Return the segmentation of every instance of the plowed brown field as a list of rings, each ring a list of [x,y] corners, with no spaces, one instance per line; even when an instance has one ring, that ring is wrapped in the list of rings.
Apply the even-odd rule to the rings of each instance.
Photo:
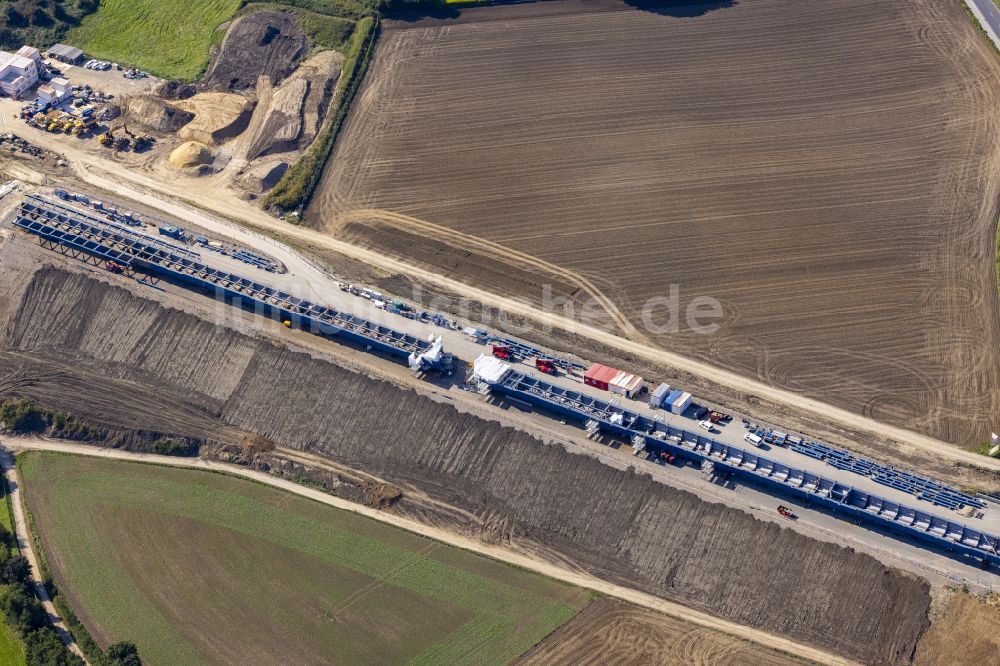
[[[515,666],[592,665],[604,664],[627,665],[652,664],[702,666],[802,666],[810,662],[613,599],[602,597],[592,602],[580,613],[515,662]]]
[[[806,8],[793,0],[757,0],[651,12],[612,0],[566,1],[466,10],[456,19],[387,22],[374,61],[307,217],[313,225],[505,293],[541,300],[541,284],[551,282],[557,292],[596,297],[625,335],[647,336],[667,348],[952,442],[982,439],[1000,416],[1000,322],[993,267],[993,237],[1000,181],[1000,63],[964,13],[960,1],[818,0]],[[717,334],[650,334],[642,324],[641,307],[651,296],[668,296],[671,283],[679,285],[682,311],[698,295],[719,300],[725,313]],[[480,262],[494,268],[498,260],[510,263],[510,271],[477,271]]]

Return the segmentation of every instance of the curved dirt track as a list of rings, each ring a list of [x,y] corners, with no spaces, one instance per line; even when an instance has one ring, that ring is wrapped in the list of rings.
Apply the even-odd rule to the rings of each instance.
[[[643,303],[678,284],[683,307],[697,296],[716,298],[723,306],[722,328],[715,335],[679,334],[649,335],[660,347],[871,417],[962,445],[983,440],[1000,417],[1000,320],[992,256],[1000,186],[1000,63],[956,1],[824,0],[811,3],[807,13],[794,0],[753,0],[687,17],[640,10],[609,0],[558,2],[468,10],[457,20],[386,24],[375,58],[306,219],[319,228],[348,210],[386,210],[495,244],[590,278],[639,329]],[[537,300],[539,290],[520,291],[516,281],[484,283],[474,263],[459,263],[440,251],[428,260],[381,236],[371,246],[492,291]],[[341,238],[363,237],[363,223]]]
[[[397,228],[413,229],[421,235],[439,239],[454,247],[469,248],[486,256],[519,265],[525,265],[540,272],[538,277],[545,273],[549,273],[577,287],[589,296],[611,317],[615,324],[629,339],[639,342],[649,342],[621,312],[615,303],[595,286],[592,281],[577,273],[526,254],[483,239],[458,233],[452,230],[409,216],[384,210],[360,209],[338,214],[325,230],[334,233],[352,221],[385,221]]]

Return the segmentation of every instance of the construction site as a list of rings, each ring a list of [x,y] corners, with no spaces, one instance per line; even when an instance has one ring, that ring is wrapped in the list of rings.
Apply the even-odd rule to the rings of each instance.
[[[49,83],[60,104],[0,98],[10,131],[0,164],[0,406],[29,416],[0,422],[2,447],[171,464],[266,478],[345,501],[368,517],[579,587],[570,617],[520,649],[513,663],[960,664],[1000,651],[1000,517],[1000,447],[988,424],[997,413],[996,294],[980,265],[951,263],[934,289],[925,284],[930,250],[952,258],[996,217],[992,146],[1000,124],[982,81],[1000,70],[962,14],[920,1],[906,10],[829,0],[801,25],[788,2],[707,3],[700,9],[561,0],[389,16],[377,29],[373,60],[307,208],[285,217],[259,201],[325,132],[345,57],[337,50],[314,49],[295,14],[267,6],[237,17],[196,83],[166,81],[123,70],[45,60],[74,84]],[[767,42],[784,34],[815,35],[824,16],[837,29],[787,46],[826,82],[844,48],[864,75],[834,121],[823,120],[820,97],[792,113],[748,94],[740,107],[718,103],[740,84],[729,70],[694,103],[703,68],[719,66],[699,45],[708,33],[737,34],[755,68],[776,53]],[[717,334],[662,336],[643,327],[639,302],[668,281],[720,296],[725,317]],[[883,124],[864,107],[867,89],[879,91],[873,109],[904,108],[899,125],[866,167],[848,159],[854,140],[879,143]],[[924,93],[950,73],[964,114],[883,83],[892,66]],[[64,596],[102,647],[124,638],[71,590]],[[601,329],[539,306],[541,284],[560,302],[598,311],[609,325]],[[507,115],[530,104],[531,94],[552,99],[554,112],[514,130]],[[901,178],[929,123],[944,127],[919,171]],[[819,171],[796,177],[808,153],[828,156],[830,185],[815,189]],[[911,238],[887,264],[880,263],[889,227]],[[766,108],[785,120],[746,127],[732,118]],[[55,583],[68,589],[79,572],[52,553]],[[581,99],[581,82],[617,81],[608,95]],[[638,110],[611,139],[616,99]],[[451,132],[436,139],[422,123],[441,121],[434,107],[453,120]],[[846,215],[843,198],[875,197],[863,216]],[[942,63],[942,39],[958,34],[962,57]],[[912,195],[931,181],[953,183],[948,206],[939,192]],[[565,119],[575,100],[598,110],[575,124]],[[798,129],[820,125],[814,142],[791,150]],[[944,243],[926,225],[965,224]],[[580,148],[591,152],[573,171],[558,166]],[[945,322],[963,293],[977,306]],[[498,116],[480,87],[511,102]],[[897,47],[882,45],[876,27],[891,24]],[[639,175],[612,165],[636,154]],[[594,51],[580,61],[573,55],[596,34]],[[779,96],[790,81],[767,79],[767,90]],[[782,254],[765,260],[748,238]],[[451,71],[461,64],[479,73],[466,81]],[[221,650],[204,661],[224,664],[236,655]],[[702,158],[737,165],[722,174]],[[150,664],[181,658],[161,650]],[[602,67],[631,71],[619,82]],[[543,63],[536,49],[562,55]],[[719,200],[720,178],[734,187]]]
[[[932,586],[962,580],[980,593],[992,590],[996,578],[1000,501],[871,461],[797,435],[742,422],[727,413],[702,407],[697,396],[660,386],[624,395],[640,378],[599,383],[607,368],[399,302],[387,303],[379,292],[334,280],[316,301],[292,294],[292,271],[279,272],[178,240],[179,226],[136,227],[82,204],[80,192],[62,190],[7,196],[3,254],[4,308],[9,322],[2,351],[4,398],[26,398],[97,425],[105,441],[141,451],[144,442],[178,437],[222,456],[251,433],[297,453],[333,462],[401,490],[390,510],[559,563],[749,626],[779,633],[865,663],[908,663],[928,622]],[[282,385],[283,409],[273,410],[265,398]],[[810,591],[789,607],[787,585]],[[785,585],[773,585],[774,571],[784,571]]]

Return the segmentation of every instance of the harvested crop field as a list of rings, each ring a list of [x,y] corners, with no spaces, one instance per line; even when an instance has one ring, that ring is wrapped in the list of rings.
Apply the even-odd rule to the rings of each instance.
[[[208,310],[202,317],[174,310],[124,288],[106,284],[79,272],[47,268],[18,271],[6,266],[0,273],[0,315],[20,314],[0,337],[2,368],[21,380],[0,386],[0,399],[25,396],[49,408],[77,414],[99,427],[134,427],[133,404],[152,413],[149,422],[173,437],[194,428],[200,437],[233,441],[232,433],[253,433],[289,449],[295,449],[368,474],[403,490],[392,511],[523,551],[745,625],[792,638],[867,663],[907,663],[927,625],[929,583],[865,555],[809,537],[628,470],[621,470],[519,431],[326,359],[273,344],[267,339],[218,326]]]
[[[795,666],[810,663],[797,658],[610,598],[602,597],[591,603],[584,610],[517,661],[515,666],[537,666],[595,664],[695,664],[703,666]]]
[[[982,441],[1000,415],[1000,320],[994,274],[994,232],[1000,183],[1000,64],[957,2],[838,0],[811,2],[807,13],[795,0],[759,0],[656,9],[649,3],[563,1],[465,10],[454,20],[386,21],[374,61],[306,218],[349,240],[401,255],[501,293],[541,300],[541,283],[553,283],[556,293],[604,293],[642,333],[642,307],[652,297],[668,297],[671,283],[679,286],[681,313],[699,295],[722,303],[721,327],[715,334],[649,333],[655,344],[866,414],[953,442]],[[480,276],[477,265],[501,259],[513,268]],[[651,320],[665,324],[666,308],[661,305]]]
[[[516,658],[578,612],[592,598],[590,593],[349,513],[244,480],[206,472],[60,455],[28,453],[19,460],[28,502],[42,537],[44,550],[61,589],[89,629],[103,644],[124,639],[135,640],[146,664],[243,663],[468,663],[501,664]]]
[[[918,666],[971,666],[1000,663],[1000,608],[987,605],[980,600],[958,591],[948,602],[943,616],[936,620],[918,644],[914,662]]]

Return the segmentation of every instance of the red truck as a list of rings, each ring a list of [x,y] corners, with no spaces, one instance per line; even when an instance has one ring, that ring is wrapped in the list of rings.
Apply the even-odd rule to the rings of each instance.
[[[493,356],[499,359],[504,360],[509,360],[511,357],[511,350],[509,346],[505,345],[492,345],[492,352]]]
[[[557,368],[554,360],[546,358],[535,358],[535,365],[536,369],[546,374],[553,375],[557,374]]]

